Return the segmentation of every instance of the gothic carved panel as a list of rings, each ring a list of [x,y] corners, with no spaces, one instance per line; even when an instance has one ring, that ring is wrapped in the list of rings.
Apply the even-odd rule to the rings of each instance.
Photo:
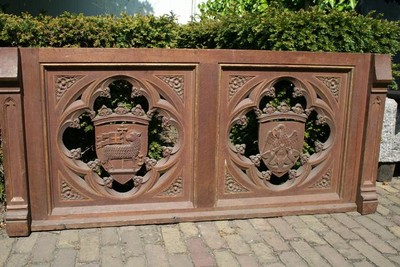
[[[108,70],[98,73],[88,70],[80,70],[81,75],[69,75],[73,70],[62,71],[49,67],[47,72],[48,90],[52,88],[51,84],[56,84],[57,96],[55,101],[50,103],[49,111],[60,116],[49,115],[49,121],[53,126],[49,135],[57,137],[51,146],[60,157],[52,160],[54,170],[65,174],[63,180],[58,182],[61,188],[53,190],[59,191],[60,206],[67,200],[75,200],[86,201],[90,199],[101,201],[106,197],[110,201],[127,201],[131,199],[155,201],[158,195],[184,197],[188,199],[191,193],[191,181],[186,182],[184,177],[192,171],[188,168],[182,172],[183,163],[179,158],[184,157],[190,160],[192,153],[191,146],[185,144],[184,140],[190,138],[190,131],[184,131],[184,124],[190,125],[192,113],[186,111],[182,101],[177,101],[176,95],[183,99],[184,88],[188,87],[187,92],[189,96],[193,94],[195,81],[193,69],[186,66],[172,75],[164,75],[161,70],[130,71],[129,67],[123,71]],[[179,172],[183,174],[169,186],[165,183]],[[184,86],[184,76],[188,83]],[[58,101],[62,96],[66,100]],[[79,84],[76,82],[85,77]],[[164,83],[158,83],[160,78]],[[65,94],[70,89],[71,93]]]
[[[231,77],[230,75],[229,88],[229,98],[233,97],[238,90],[242,87],[249,81],[253,78],[254,78],[254,76],[238,75],[232,75]]]
[[[294,71],[269,72],[246,71],[246,77],[257,77],[250,86],[245,79],[238,80],[235,92],[232,88],[232,79],[243,76],[239,71],[235,72],[231,66],[222,72],[221,92],[226,95],[229,100],[221,103],[220,122],[229,121],[226,130],[223,126],[220,131],[229,133],[220,137],[222,151],[221,165],[224,161],[230,173],[220,180],[220,197],[224,198],[228,192],[241,192],[240,186],[254,195],[277,194],[296,192],[296,194],[307,194],[307,188],[325,189],[330,188],[335,184],[331,169],[325,173],[320,170],[327,169],[335,155],[339,152],[335,147],[340,124],[344,114],[339,111],[339,104],[337,100],[339,95],[339,86],[341,79],[346,79],[346,74],[341,77],[331,76],[327,77]],[[233,92],[241,97],[231,98]]]

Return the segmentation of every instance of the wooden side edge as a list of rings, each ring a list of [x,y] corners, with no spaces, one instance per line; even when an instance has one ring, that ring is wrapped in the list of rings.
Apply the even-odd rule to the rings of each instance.
[[[391,69],[391,59],[389,55],[372,55],[370,75],[369,80],[368,105],[366,109],[367,116],[364,131],[363,154],[361,166],[361,174],[356,203],[358,212],[362,214],[367,214],[374,213],[377,208],[378,202],[376,190],[376,183],[379,151],[385,103],[387,87],[392,80]]]
[[[0,121],[3,147],[6,196],[7,201],[6,206],[6,229],[9,236],[26,236],[30,234],[30,216],[26,167],[25,146],[25,138],[23,124],[22,99],[19,81],[18,66],[19,62],[18,51],[16,48],[7,48],[5,49],[0,49],[0,99],[1,103],[0,114]]]

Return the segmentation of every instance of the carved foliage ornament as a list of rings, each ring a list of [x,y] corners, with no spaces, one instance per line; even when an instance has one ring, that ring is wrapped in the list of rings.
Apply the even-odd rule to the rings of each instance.
[[[167,75],[163,76],[156,76],[163,81],[172,89],[173,89],[180,98],[183,98],[184,92],[184,76],[182,75]]]
[[[73,200],[82,200],[87,199],[86,197],[82,196],[79,192],[64,181],[62,180],[60,185],[61,199],[64,200],[70,201]]]
[[[241,185],[228,173],[226,173],[225,176],[225,193],[239,193],[248,192],[249,190],[245,188]]]
[[[253,78],[255,77],[253,76],[235,75],[233,75],[229,77],[229,98],[233,97],[238,90],[242,87],[249,81]]]
[[[326,87],[330,90],[331,94],[336,98],[334,99],[338,99],[339,95],[340,78],[336,77],[318,77],[318,79],[324,83]]]
[[[174,182],[173,184],[168,187],[165,191],[160,194],[163,196],[177,196],[182,195],[183,191],[183,179],[182,177],[178,177]]]
[[[69,88],[83,77],[84,76],[57,76],[56,79],[55,83],[56,89],[56,97],[59,101],[64,94]]]

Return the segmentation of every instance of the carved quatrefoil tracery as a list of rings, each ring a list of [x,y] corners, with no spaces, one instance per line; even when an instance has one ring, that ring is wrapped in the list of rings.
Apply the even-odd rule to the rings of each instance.
[[[82,94],[71,104],[65,108],[59,132],[59,146],[65,156],[64,161],[68,172],[73,176],[83,180],[92,191],[97,195],[121,198],[137,196],[159,187],[158,183],[161,176],[168,176],[175,172],[174,167],[177,161],[182,141],[182,126],[180,114],[173,105],[164,100],[161,89],[132,77],[125,76],[121,77],[117,76],[108,78],[98,83],[93,83],[87,88],[81,88]],[[182,185],[181,178],[176,181],[164,178],[163,181],[168,180],[175,184],[172,189],[167,186],[168,196],[181,195],[181,190],[178,185]]]
[[[231,125],[229,129],[228,149],[231,160],[227,167],[227,171],[235,177],[236,181],[230,181],[231,185],[234,182],[245,188],[267,188],[273,190],[283,190],[306,184],[316,177],[324,175],[324,180],[311,187],[318,188],[328,188],[331,184],[331,169],[328,176],[326,170],[329,163],[329,155],[336,132],[335,119],[335,108],[336,101],[326,101],[332,97],[337,98],[338,79],[326,79],[322,82],[331,84],[329,95],[323,95],[324,90],[320,90],[314,83],[304,82],[288,76],[271,80],[265,80],[252,87],[248,87],[248,94],[240,93],[245,96],[238,100],[231,114]]]

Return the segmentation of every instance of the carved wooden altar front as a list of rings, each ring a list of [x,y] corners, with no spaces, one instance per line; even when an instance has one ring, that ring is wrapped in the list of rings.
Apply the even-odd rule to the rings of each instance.
[[[385,55],[225,50],[117,49],[100,49],[2,48],[0,52],[1,67],[0,72],[1,127],[5,160],[7,199],[7,231],[10,236],[26,236],[32,231],[71,228],[243,218],[298,214],[352,211],[357,210],[364,214],[374,212],[377,206],[375,183],[382,117],[387,84],[391,81],[390,57]]]

